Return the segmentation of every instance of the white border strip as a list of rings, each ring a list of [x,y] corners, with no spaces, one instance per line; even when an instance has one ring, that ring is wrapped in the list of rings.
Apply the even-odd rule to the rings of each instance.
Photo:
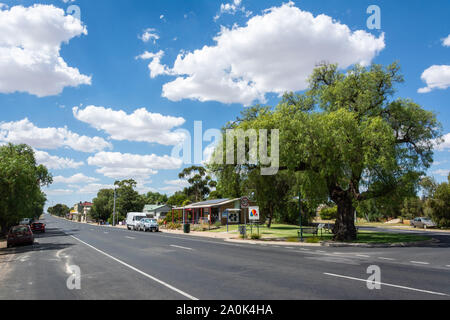
[[[81,240],[74,236],[70,236],[73,238],[83,244],[95,250],[104,255],[125,266],[158,283],[178,293],[191,300],[199,300],[199,299],[193,296],[174,287],[169,284],[150,275],[124,262],[108,254]]]
[[[351,277],[340,275],[328,273],[323,273],[326,275],[341,278],[353,280],[360,281],[373,284],[377,284],[385,286],[393,287],[403,289],[414,291],[431,294],[436,295],[444,296],[448,296],[447,294],[436,292],[418,289],[402,286],[384,283],[368,280]]]

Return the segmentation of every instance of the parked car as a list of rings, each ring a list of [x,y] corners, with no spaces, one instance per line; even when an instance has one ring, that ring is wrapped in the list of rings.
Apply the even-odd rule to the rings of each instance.
[[[7,236],[7,248],[17,245],[24,244],[33,245],[34,243],[34,236],[30,226],[26,225],[19,225],[21,226],[16,226],[11,228]]]
[[[43,233],[45,233],[45,229],[46,225],[44,223],[36,222],[31,224],[31,229],[34,233],[38,232]]]
[[[416,218],[410,222],[411,226],[412,226],[415,228],[425,228],[423,229],[432,228],[436,228],[437,226],[430,218],[422,217],[418,217],[420,218]]]
[[[31,225],[32,221],[32,219],[28,218],[23,219],[19,224],[22,225]]]
[[[126,224],[128,230],[138,230],[138,224],[141,219],[146,218],[148,217],[143,213],[141,213],[131,212],[127,214]]]
[[[144,218],[140,220],[138,224],[138,230],[146,232],[148,231],[155,232],[159,232],[159,226],[156,219]]]

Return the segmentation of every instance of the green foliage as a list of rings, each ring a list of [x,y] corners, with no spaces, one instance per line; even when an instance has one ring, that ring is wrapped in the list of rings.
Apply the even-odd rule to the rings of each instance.
[[[433,199],[429,200],[429,206],[431,210],[430,215],[433,220],[437,223],[439,227],[450,228],[450,174],[448,183],[443,183],[437,186],[435,191],[433,195]]]
[[[270,188],[285,184],[297,172],[301,172],[298,184],[288,183],[290,190],[299,186],[306,199],[331,199],[338,207],[335,240],[356,240],[356,232],[353,214],[359,203],[374,199],[372,205],[393,215],[398,214],[399,206],[392,206],[391,203],[398,203],[407,195],[415,194],[419,176],[431,165],[435,141],[441,137],[441,126],[433,113],[426,110],[412,101],[403,99],[393,100],[396,84],[403,82],[398,65],[395,63],[386,67],[375,65],[365,68],[358,65],[344,73],[339,71],[337,66],[325,64],[315,69],[310,79],[310,90],[303,94],[287,93],[276,109],[256,107],[228,127],[242,129],[278,129],[280,133],[280,171],[286,171],[288,176],[269,179],[255,177],[260,170],[262,164],[230,167],[216,165],[214,169],[219,179],[219,190],[226,190],[227,185],[233,186],[233,190],[242,190],[247,180],[257,179],[257,183],[249,183],[262,189],[263,196],[254,194],[261,199],[262,207],[269,208],[270,216],[275,210],[271,203],[283,201],[283,197],[290,194],[281,188],[281,198],[272,200]],[[224,142],[218,148],[224,148]]]
[[[417,217],[421,217],[424,216],[424,203],[420,198],[416,197],[412,198],[406,198],[403,203],[403,207],[401,210],[401,214],[404,219],[411,220]]]
[[[56,205],[47,209],[48,213],[54,216],[62,217],[66,217],[70,212],[70,210],[67,205],[63,204],[58,204]]]
[[[26,145],[17,145],[9,144],[0,147],[0,232],[5,233],[10,226],[15,224],[24,218],[37,218],[42,214],[46,199],[45,195],[40,188],[52,184],[52,176],[48,172],[47,168],[41,165],[37,165],[35,158],[33,149]]]
[[[252,234],[251,237],[252,240],[260,240],[261,239],[261,235],[259,234]]]
[[[320,212],[320,216],[322,220],[335,220],[337,217],[337,207],[335,206],[333,207],[327,207],[323,208]]]
[[[211,192],[211,188],[215,188],[217,184],[214,180],[212,180],[211,176],[207,174],[207,169],[203,167],[197,166],[193,166],[183,170],[179,175],[179,179],[186,179],[190,185],[190,187],[185,188],[184,192],[192,201],[199,202],[204,200]]]
[[[188,197],[184,192],[178,191],[168,199],[167,204],[174,207],[181,207],[186,200],[188,200]]]
[[[168,196],[166,195],[161,194],[157,192],[148,192],[147,194],[143,196],[145,204],[166,204],[168,200]]]
[[[110,189],[103,189],[98,192],[97,197],[93,201],[93,207],[91,213],[92,218],[96,221],[107,221],[110,217],[113,212],[114,200],[114,190]]]
[[[134,190],[138,184],[132,179],[128,180],[118,181],[115,182],[117,196],[116,201],[116,211],[118,214],[118,220],[125,220],[127,213],[132,212],[142,212],[145,205],[144,199],[138,192]]]
[[[171,223],[167,223],[166,228],[166,229],[171,230],[181,230],[182,226],[180,223],[175,223],[169,222]]]

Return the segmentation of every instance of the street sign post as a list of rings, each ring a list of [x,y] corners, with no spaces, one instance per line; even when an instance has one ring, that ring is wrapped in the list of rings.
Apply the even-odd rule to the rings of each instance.
[[[250,202],[248,198],[249,197],[242,197],[241,200],[241,208],[244,209],[248,208],[249,206],[249,202]]]

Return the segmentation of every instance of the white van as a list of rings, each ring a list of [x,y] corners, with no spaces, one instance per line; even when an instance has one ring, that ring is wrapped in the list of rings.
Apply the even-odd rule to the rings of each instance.
[[[141,213],[131,212],[127,214],[126,224],[128,230],[138,230],[138,222],[142,219],[147,217],[144,213],[140,212]]]

